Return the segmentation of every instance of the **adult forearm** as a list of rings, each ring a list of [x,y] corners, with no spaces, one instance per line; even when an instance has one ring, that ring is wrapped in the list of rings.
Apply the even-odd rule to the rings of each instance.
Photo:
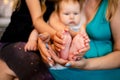
[[[35,23],[34,24],[34,25],[36,29],[39,33],[48,32],[51,36],[52,39],[53,37],[53,35],[57,32],[52,28],[42,19],[37,19]]]
[[[85,68],[85,69],[90,70],[104,69],[109,69],[116,68],[120,67],[120,51],[116,51],[112,53],[102,57],[96,58],[87,59],[87,64]]]

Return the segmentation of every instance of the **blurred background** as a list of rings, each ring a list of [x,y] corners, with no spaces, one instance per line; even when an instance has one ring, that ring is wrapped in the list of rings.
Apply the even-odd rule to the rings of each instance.
[[[12,13],[12,9],[14,1],[15,0],[0,0],[0,37],[1,37],[3,32],[9,23],[10,22],[10,18]]]

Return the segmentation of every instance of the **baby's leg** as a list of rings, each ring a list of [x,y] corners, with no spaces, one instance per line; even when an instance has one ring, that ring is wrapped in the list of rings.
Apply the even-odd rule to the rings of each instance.
[[[69,60],[74,60],[73,57],[75,55],[79,54],[80,53],[80,49],[84,48],[85,46],[85,40],[83,34],[79,33],[73,38],[73,41],[72,41],[69,53]]]
[[[71,44],[72,39],[70,33],[68,32],[64,32],[63,34],[64,38],[63,39],[65,43],[64,46],[65,48],[62,50],[61,50],[60,54],[59,54],[61,58],[66,59],[68,59],[70,46]]]

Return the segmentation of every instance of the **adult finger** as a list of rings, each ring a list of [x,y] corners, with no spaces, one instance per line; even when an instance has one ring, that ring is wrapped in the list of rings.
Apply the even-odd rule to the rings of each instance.
[[[87,62],[87,60],[83,58],[81,60],[77,61],[70,61],[64,65],[67,67],[70,67],[82,69],[86,66]]]
[[[50,49],[50,53],[53,60],[57,63],[63,65],[67,63],[67,60],[65,60],[61,58],[59,58],[55,52],[50,48],[49,51]]]
[[[50,52],[49,54],[47,47],[46,49],[46,47],[45,43],[39,38],[38,39],[38,48],[42,57],[43,58],[45,62],[49,64],[49,63],[54,62],[51,58]]]
[[[57,52],[58,51],[59,51],[64,48],[63,44],[64,45],[63,37],[61,32],[56,32],[56,34],[54,36],[54,41],[53,39],[54,46]]]

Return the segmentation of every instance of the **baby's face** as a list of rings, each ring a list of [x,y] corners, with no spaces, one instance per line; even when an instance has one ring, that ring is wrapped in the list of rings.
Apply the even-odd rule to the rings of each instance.
[[[71,2],[63,2],[65,1],[61,2],[60,7],[59,11],[60,9],[59,13],[60,19],[62,23],[63,23],[67,26],[74,26],[79,24],[80,22],[80,4],[78,2],[74,2],[70,1]]]

